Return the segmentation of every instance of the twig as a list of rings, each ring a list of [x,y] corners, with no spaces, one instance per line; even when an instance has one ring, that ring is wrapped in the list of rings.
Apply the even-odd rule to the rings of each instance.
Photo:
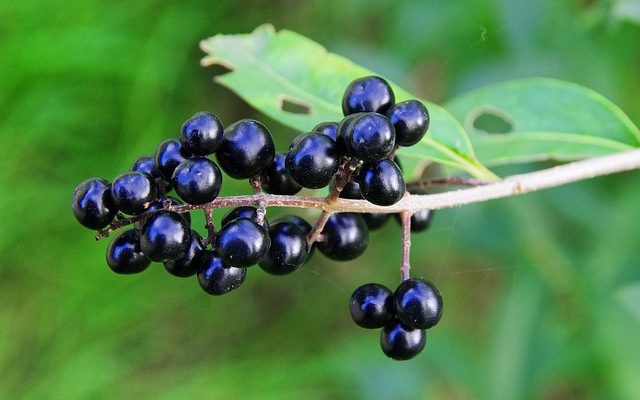
[[[215,237],[215,227],[213,219],[213,212],[214,208],[208,207],[204,209],[206,225],[205,225],[208,234],[204,244],[213,244]]]
[[[413,193],[413,191],[422,190],[434,185],[459,186],[479,186],[486,185],[493,182],[470,178],[456,177],[444,177],[442,178],[424,179],[408,182],[407,181],[406,187],[409,192]]]
[[[411,219],[412,213],[405,211],[400,214],[401,217],[403,233],[402,238],[402,262],[400,270],[401,274],[402,281],[406,280],[410,278],[410,258],[411,236]]]

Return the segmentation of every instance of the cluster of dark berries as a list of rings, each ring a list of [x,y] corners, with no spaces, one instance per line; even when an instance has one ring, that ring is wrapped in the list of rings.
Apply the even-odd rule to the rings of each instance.
[[[426,342],[426,335],[425,330],[435,326],[441,318],[443,305],[441,295],[433,283],[422,279],[411,278],[404,281],[400,284],[394,293],[383,285],[372,283],[363,285],[356,289],[351,296],[350,307],[352,318],[360,326],[367,329],[382,328],[380,338],[381,348],[387,356],[397,360],[407,360],[413,358],[422,351]]]
[[[107,249],[107,264],[115,273],[128,274],[142,272],[153,262],[162,263],[168,272],[179,277],[197,276],[200,285],[208,294],[221,295],[238,288],[245,281],[247,268],[257,264],[269,274],[284,275],[299,269],[311,256],[315,247],[329,258],[342,261],[352,260],[363,254],[368,244],[369,230],[378,229],[389,219],[390,214],[334,213],[315,228],[298,216],[289,215],[268,222],[265,217],[267,204],[257,202],[234,208],[222,218],[217,232],[211,216],[214,201],[222,190],[223,172],[234,179],[249,180],[255,192],[293,196],[303,188],[317,189],[329,186],[332,191],[326,201],[332,201],[339,196],[351,199],[364,199],[376,205],[387,206],[397,203],[406,193],[406,187],[395,151],[400,146],[414,145],[425,135],[429,124],[429,114],[421,102],[413,100],[396,103],[392,88],[380,77],[365,77],[352,82],[345,92],[342,105],[345,117],[341,122],[321,122],[310,131],[294,138],[287,152],[276,154],[272,136],[263,124],[255,120],[243,119],[225,127],[213,113],[203,112],[196,113],[182,125],[179,140],[172,139],[161,142],[154,155],[137,158],[130,171],[117,176],[112,182],[99,178],[88,179],[76,187],[71,208],[77,220],[87,228],[98,230],[98,237],[106,237],[115,229],[131,225],[113,238]],[[392,297],[389,290],[379,285],[367,285],[357,290],[352,301],[352,314],[359,324],[366,327],[383,327],[383,348],[386,354],[397,359],[407,359],[418,353],[424,344],[424,329],[434,325],[440,317],[441,301],[436,287],[428,286],[437,296],[437,303],[414,296],[405,306],[399,291],[415,280],[406,280]],[[207,235],[203,237],[191,227],[190,210],[205,210]],[[422,231],[430,225],[432,213],[427,210],[413,214],[411,221],[412,231]],[[414,319],[418,312],[436,312],[438,317],[429,316],[430,326]],[[354,301],[360,301],[361,316],[354,314]],[[384,290],[390,305],[379,306]],[[381,293],[366,292],[371,287]],[[168,195],[174,190],[177,198]],[[217,163],[210,158],[214,153]]]

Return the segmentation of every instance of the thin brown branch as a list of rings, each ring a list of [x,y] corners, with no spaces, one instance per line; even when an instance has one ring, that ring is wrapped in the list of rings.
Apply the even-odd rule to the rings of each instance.
[[[402,261],[400,270],[401,274],[401,278],[403,281],[410,278],[410,258],[411,236],[411,219],[412,213],[405,211],[400,214],[402,223],[402,229],[403,233],[402,238]]]
[[[406,186],[408,191],[412,193],[417,191],[424,190],[432,186],[438,185],[447,186],[471,186],[469,187],[486,185],[493,182],[470,178],[456,177],[441,177],[443,178],[424,179],[408,182],[407,182]]]

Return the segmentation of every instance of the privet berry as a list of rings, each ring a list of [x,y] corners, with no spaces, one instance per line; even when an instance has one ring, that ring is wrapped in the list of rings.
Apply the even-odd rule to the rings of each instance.
[[[397,144],[403,146],[411,146],[419,142],[424,136],[428,130],[430,119],[427,109],[424,104],[417,100],[408,100],[394,105],[388,110],[386,114],[395,128],[396,140]]]
[[[394,303],[398,319],[407,326],[416,329],[428,329],[436,325],[439,321],[442,315],[443,304],[441,295],[433,283],[419,278],[413,278],[404,281],[399,285],[394,294]]]
[[[359,214],[351,213],[336,213],[330,216],[322,232],[324,237],[323,241],[317,244],[318,249],[326,256],[332,259],[342,261],[352,260],[362,255],[368,246],[368,229],[365,222]]]
[[[317,132],[310,132],[298,136],[287,154],[285,161],[286,167],[293,180],[303,187],[315,189],[321,188],[327,186],[337,171],[339,166],[338,152],[335,141],[328,136]]]
[[[197,273],[198,283],[205,292],[212,295],[222,295],[230,292],[241,286],[245,280],[246,276],[246,269],[233,267],[225,264],[220,257],[213,252],[207,252],[200,263],[197,268]]]
[[[397,321],[396,321],[382,328],[380,339],[380,343],[384,354],[393,359],[398,360],[408,360],[413,358],[423,350],[426,342],[426,332],[422,329],[413,329],[408,327]]]
[[[346,131],[345,143],[349,154],[363,161],[376,161],[386,157],[393,150],[395,143],[395,132],[390,120],[386,116],[375,113],[365,113],[355,118]]]
[[[198,112],[182,124],[180,140],[182,145],[186,150],[195,155],[206,156],[214,153],[218,148],[222,141],[223,135],[223,126],[219,119],[213,114],[209,112]]]
[[[199,156],[193,156],[179,164],[174,171],[172,178],[172,184],[177,194],[187,203],[196,205],[203,204],[213,201],[218,195],[222,186],[222,175],[220,170],[216,164],[208,158]]]
[[[261,123],[255,120],[249,119],[243,119],[228,126],[224,131],[222,142],[218,148],[216,154],[220,167],[230,176],[236,179],[246,179],[255,176],[265,169],[270,166],[275,155],[275,149],[272,137],[268,129]]]
[[[347,88],[342,99],[342,107],[344,115],[347,115],[359,112],[374,112],[383,114],[395,103],[395,96],[390,86],[387,81],[380,77],[374,76],[369,76],[354,80]]]
[[[259,266],[265,271],[274,275],[285,275],[293,272],[303,265],[308,256],[308,246],[306,234],[304,230],[294,222],[281,221],[270,224],[269,233],[271,245],[260,261]]]
[[[374,204],[382,206],[388,206],[396,203],[401,200],[405,193],[406,187],[401,171],[393,161],[388,159],[382,159],[382,160],[366,163],[362,165],[359,177],[359,184],[363,198]]]
[[[165,261],[163,264],[166,270],[171,274],[177,277],[188,277],[192,276],[197,272],[197,268],[201,262],[205,254],[205,249],[202,243],[202,239],[199,233],[193,230],[192,229],[191,233],[189,246],[184,256],[176,260]]]
[[[132,274],[144,271],[150,265],[150,261],[141,251],[138,234],[134,228],[118,233],[111,241],[107,249],[106,257],[107,263],[113,272],[120,274]]]
[[[267,193],[285,195],[294,195],[299,192],[302,188],[291,176],[286,167],[285,158],[286,160],[287,153],[278,153],[274,158],[272,163],[264,172],[262,183],[262,187]]]
[[[161,262],[180,259],[185,256],[190,244],[190,230],[184,218],[179,214],[169,211],[158,211],[150,216],[141,227],[141,234],[140,243],[143,254],[152,261]]]
[[[351,296],[350,303],[350,309],[352,318],[356,324],[364,328],[372,329],[373,328],[380,328],[386,325],[392,321],[394,317],[394,311],[393,294],[390,289],[382,285],[371,283],[360,286],[356,289]]]
[[[126,214],[135,215],[142,213],[149,204],[155,199],[157,192],[156,184],[151,176],[142,172],[127,172],[116,177],[112,184],[112,195],[118,209]]]
[[[183,150],[181,143],[177,140],[171,139],[163,142],[157,148],[154,158],[155,164],[160,174],[165,180],[170,181],[176,167],[183,161],[192,155],[184,149]]]
[[[111,186],[108,181],[100,178],[93,178],[85,181],[78,185],[74,191],[72,203],[72,211],[76,219],[81,225],[94,230],[101,229],[107,226],[113,219],[118,211],[111,193]]]
[[[335,141],[336,139],[336,135],[338,126],[338,122],[323,122],[318,124],[311,129],[312,132],[316,132],[324,134],[330,137]]]
[[[270,238],[268,233],[265,228],[253,220],[246,218],[237,218],[226,224],[219,232],[216,239],[216,247],[219,255],[225,264],[236,267],[248,267],[257,264],[270,247]]]

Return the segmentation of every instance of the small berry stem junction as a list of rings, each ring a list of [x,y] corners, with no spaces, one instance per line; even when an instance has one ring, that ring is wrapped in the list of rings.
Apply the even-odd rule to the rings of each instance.
[[[189,205],[169,206],[165,209],[181,213],[208,208],[220,208],[266,204],[270,207],[311,208],[321,209],[328,214],[339,212],[374,213],[399,213],[406,212],[413,213],[420,210],[449,208],[542,190],[596,177],[632,170],[640,168],[640,148],[619,153],[582,160],[534,172],[510,176],[499,181],[478,186],[435,194],[424,195],[406,194],[402,200],[390,206],[377,206],[365,200],[355,200],[340,198],[310,197],[278,195],[272,195],[261,192],[251,195],[220,197],[205,205]],[[110,233],[119,228],[147,218],[149,215],[142,215],[114,221],[108,228],[98,232],[96,240],[109,236]]]

